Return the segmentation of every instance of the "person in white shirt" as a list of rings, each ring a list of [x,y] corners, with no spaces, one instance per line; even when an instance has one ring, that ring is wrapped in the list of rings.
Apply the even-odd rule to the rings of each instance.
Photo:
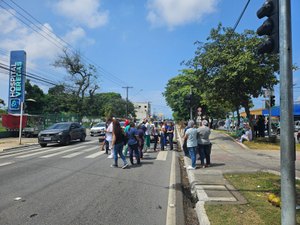
[[[114,156],[114,154],[112,150],[112,138],[113,134],[112,136],[113,130],[113,121],[110,119],[109,118],[107,122],[108,124],[106,131],[106,140],[108,143],[109,149],[111,150],[111,154],[107,157],[109,158],[113,158]]]
[[[242,143],[244,140],[248,141],[252,141],[253,136],[252,135],[252,131],[250,126],[248,126],[250,125],[246,123],[245,126],[245,130],[246,128],[245,134],[242,135],[239,141]]]
[[[151,128],[150,124],[147,119],[144,119],[144,126],[146,127],[145,134],[145,147],[147,149],[145,150],[150,149],[150,140]]]
[[[185,133],[184,140],[188,141],[187,142],[187,147],[192,163],[192,165],[187,167],[188,170],[195,170],[196,168],[196,151],[198,143],[197,140],[197,130],[194,126],[194,121],[190,120],[188,123],[188,128]]]

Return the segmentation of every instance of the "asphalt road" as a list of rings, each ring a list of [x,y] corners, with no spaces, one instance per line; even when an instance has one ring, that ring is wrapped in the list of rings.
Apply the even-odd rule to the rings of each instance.
[[[35,146],[0,154],[0,225],[15,225],[19,224],[42,225],[46,224],[57,225],[95,224],[102,225],[161,225],[166,223],[168,207],[171,164],[173,152],[169,151],[157,153],[151,152],[146,155],[141,166],[133,166],[127,169],[121,169],[122,162],[119,158],[119,168],[110,168],[113,160],[107,158],[103,151],[99,151],[99,144],[96,137],[92,138],[88,137],[86,142],[77,142],[67,146],[59,146],[55,145],[42,148]],[[177,207],[177,211],[183,210]],[[176,220],[181,221],[182,217]]]

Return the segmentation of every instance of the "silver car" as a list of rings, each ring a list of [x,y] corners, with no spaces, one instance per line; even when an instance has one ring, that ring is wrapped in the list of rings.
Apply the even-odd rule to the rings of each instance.
[[[106,123],[105,122],[102,122],[98,123],[91,128],[90,131],[90,136],[104,136],[105,134],[106,127]]]

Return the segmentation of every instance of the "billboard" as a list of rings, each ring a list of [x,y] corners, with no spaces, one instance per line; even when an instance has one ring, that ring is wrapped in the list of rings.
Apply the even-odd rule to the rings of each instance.
[[[9,83],[8,108],[8,112],[12,114],[20,114],[21,108],[21,104],[24,100],[25,94],[25,88],[26,60],[26,52],[22,50],[18,50],[20,51],[11,51],[10,56],[10,68]]]

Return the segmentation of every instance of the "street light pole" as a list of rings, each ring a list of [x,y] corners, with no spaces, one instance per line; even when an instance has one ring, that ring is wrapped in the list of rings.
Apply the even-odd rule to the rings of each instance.
[[[282,200],[281,213],[281,225],[296,225],[296,202],[295,179],[295,150],[294,127],[293,104],[293,87],[292,64],[292,49],[291,26],[291,4],[290,0],[279,0],[279,22],[280,38],[279,36],[280,44],[280,116],[280,123],[281,127],[280,136],[281,179],[281,196]]]
[[[20,116],[19,132],[19,145],[21,145],[21,139],[22,133],[22,129],[23,115],[24,102],[22,101],[21,103]]]
[[[132,87],[127,86],[125,87],[121,87],[126,89],[126,118],[128,118],[128,89],[130,88],[134,88]]]
[[[25,99],[21,102],[20,113],[20,117],[19,132],[19,145],[21,145],[22,129],[23,118],[24,110],[24,105],[25,101],[34,102],[35,102],[37,101],[33,99],[29,99],[25,100]]]

